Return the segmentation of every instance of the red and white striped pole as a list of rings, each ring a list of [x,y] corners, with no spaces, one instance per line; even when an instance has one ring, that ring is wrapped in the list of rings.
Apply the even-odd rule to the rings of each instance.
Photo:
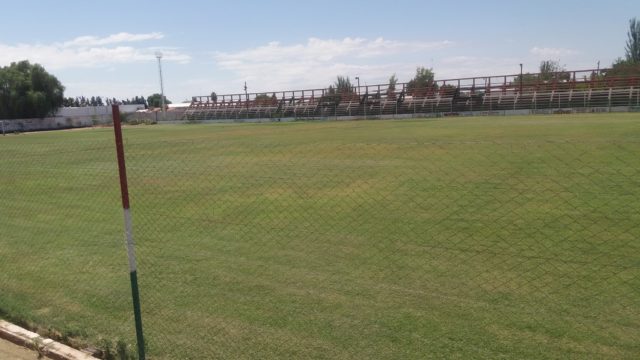
[[[139,360],[145,360],[145,353],[141,314],[137,276],[137,267],[135,255],[135,248],[133,240],[132,223],[129,200],[128,187],[125,160],[119,106],[117,105],[112,105],[112,114],[114,129],[120,183],[122,203],[123,206],[127,253],[128,257],[134,314]]]

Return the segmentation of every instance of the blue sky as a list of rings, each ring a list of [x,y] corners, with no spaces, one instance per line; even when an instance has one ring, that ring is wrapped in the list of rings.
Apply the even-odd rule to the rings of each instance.
[[[94,95],[123,98],[159,92],[158,70],[154,52],[162,51],[165,93],[170,100],[177,102],[215,91],[219,93],[240,93],[246,80],[250,92],[326,87],[339,75],[359,77],[364,84],[384,83],[394,72],[401,82],[410,80],[417,66],[433,67],[437,79],[517,73],[522,62],[526,71],[534,72],[542,59],[558,60],[569,69],[595,68],[598,59],[605,68],[617,57],[623,56],[629,18],[640,17],[640,4],[637,0],[577,1],[572,0],[538,1],[428,1],[378,0],[360,1],[214,1],[45,1],[2,1],[0,17],[0,66],[25,59],[42,64],[66,86],[65,96]]]

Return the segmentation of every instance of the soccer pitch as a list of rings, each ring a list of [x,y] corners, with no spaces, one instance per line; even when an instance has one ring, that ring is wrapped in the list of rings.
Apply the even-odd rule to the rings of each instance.
[[[488,117],[369,121],[127,126],[124,132],[145,335],[151,359],[255,358],[400,359],[447,358],[639,358],[640,347],[640,113],[545,116]],[[47,332],[98,344],[119,340],[132,344],[135,339],[112,128],[10,135],[0,139],[0,316]]]

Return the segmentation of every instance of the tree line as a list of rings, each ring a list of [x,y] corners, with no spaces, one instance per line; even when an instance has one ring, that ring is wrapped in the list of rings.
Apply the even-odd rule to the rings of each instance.
[[[94,96],[88,97],[81,96],[77,97],[72,97],[64,98],[62,106],[67,107],[78,107],[101,106],[109,106],[114,104],[119,105],[144,105],[146,109],[148,105],[147,99],[141,96],[139,97],[137,96],[133,98],[129,99],[129,98],[121,100],[114,98],[108,98],[108,97],[104,99],[100,96]]]
[[[62,107],[79,107],[100,106],[123,105],[144,105],[145,109],[152,108],[161,108],[161,95],[156,93],[146,98],[142,96],[136,96],[133,98],[120,99],[114,98],[103,98],[99,96],[84,97],[84,96],[64,98]],[[165,105],[172,104],[165,96]]]
[[[12,62],[9,66],[0,67],[0,119],[42,118],[54,115],[60,107],[78,107],[120,105],[129,105],[133,104],[142,105],[146,108],[157,108],[161,107],[162,98],[160,94],[153,94],[146,98],[138,95],[133,98],[121,99],[97,96],[87,97],[83,96],[73,97],[64,97],[65,88],[57,78],[49,73],[39,64],[31,64],[28,60],[18,62]],[[165,97],[165,105],[172,103]]]

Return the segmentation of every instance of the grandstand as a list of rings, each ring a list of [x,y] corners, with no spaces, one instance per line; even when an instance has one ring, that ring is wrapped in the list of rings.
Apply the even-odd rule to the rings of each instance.
[[[566,71],[550,74],[507,75],[438,80],[421,88],[411,88],[408,83],[355,86],[349,91],[337,92],[333,89],[316,89],[243,94],[233,94],[212,96],[194,96],[190,105],[184,112],[183,121],[219,120],[276,119],[368,118],[423,116],[491,114],[508,113],[634,111],[640,106],[640,77],[616,77],[606,76],[608,69],[590,70]]]

